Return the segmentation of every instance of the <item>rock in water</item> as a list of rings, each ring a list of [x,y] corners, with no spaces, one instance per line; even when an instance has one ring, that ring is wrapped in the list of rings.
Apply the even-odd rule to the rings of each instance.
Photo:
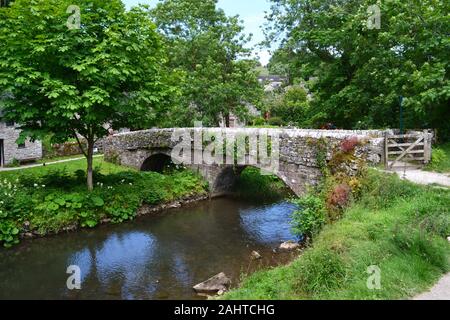
[[[197,293],[202,294],[216,294],[221,291],[224,292],[228,290],[231,284],[231,279],[230,279],[222,272],[203,282],[194,286],[193,288]]]
[[[260,252],[254,251],[251,253],[251,259],[254,260],[258,260],[262,258],[262,256],[258,253]]]
[[[301,245],[296,242],[292,241],[289,241],[282,243],[279,248],[281,250],[287,250],[289,251],[297,249],[300,247],[300,246]]]

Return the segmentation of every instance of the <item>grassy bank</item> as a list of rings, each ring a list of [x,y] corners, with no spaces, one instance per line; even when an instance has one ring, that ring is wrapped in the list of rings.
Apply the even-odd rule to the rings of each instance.
[[[431,163],[426,167],[426,170],[431,171],[433,171],[443,173],[450,173],[450,143],[445,143],[447,144],[442,144],[437,146],[433,148],[432,159]]]
[[[135,218],[137,209],[143,204],[155,205],[179,199],[188,196],[206,193],[206,186],[201,178],[188,171],[174,171],[163,175],[151,172],[138,172],[131,169],[105,162],[100,158],[96,158],[94,162],[96,187],[92,193],[88,193],[85,185],[86,175],[86,160],[80,160],[43,167],[37,167],[11,172],[0,172],[0,192],[2,196],[0,200],[0,243],[7,247],[18,243],[20,233],[46,235],[80,227],[94,228],[103,220],[118,223]]]
[[[233,290],[224,297],[227,299],[402,299],[411,297],[429,288],[444,273],[449,271],[450,247],[446,239],[450,232],[450,191],[414,185],[400,180],[395,176],[385,175],[370,170],[362,188],[361,197],[345,210],[341,219],[334,223],[326,225],[314,239],[312,245],[290,265],[256,273],[244,280],[239,289]],[[378,266],[381,272],[381,290],[368,290],[367,283],[369,275],[367,271],[369,266]]]

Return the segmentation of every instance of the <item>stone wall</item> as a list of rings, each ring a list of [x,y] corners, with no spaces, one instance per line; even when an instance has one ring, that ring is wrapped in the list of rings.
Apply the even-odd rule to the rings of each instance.
[[[257,129],[187,128],[176,130],[193,138],[195,134],[201,135],[204,130],[217,133],[221,132],[235,136],[242,135],[249,136],[261,133],[266,133],[270,136],[278,136],[280,141],[279,150],[279,169],[275,174],[280,178],[298,195],[305,193],[309,187],[317,185],[322,177],[318,162],[319,144],[325,142],[327,159],[330,160],[334,150],[339,147],[343,140],[352,137],[358,137],[358,140],[364,142],[356,148],[356,156],[369,163],[376,164],[381,162],[384,156],[384,131],[363,131],[280,129]],[[180,142],[171,139],[175,129],[156,129],[115,135],[104,140],[104,146],[105,160],[140,169],[145,160],[155,154],[165,154],[170,156],[173,147]],[[202,175],[209,183],[212,194],[226,192],[240,171],[239,166],[229,165],[211,165],[202,164],[187,166]]]
[[[5,122],[0,122],[0,140],[3,140],[3,147],[4,151],[3,160],[5,166],[13,162],[14,158],[22,162],[26,161],[30,161],[42,158],[42,145],[41,141],[32,142],[29,140],[25,141],[25,147],[20,149],[16,142],[20,134],[20,130],[16,130],[14,126],[6,126]],[[0,162],[0,166],[2,165]]]

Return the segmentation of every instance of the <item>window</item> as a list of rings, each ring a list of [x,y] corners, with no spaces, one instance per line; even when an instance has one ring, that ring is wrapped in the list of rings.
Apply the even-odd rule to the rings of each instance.
[[[26,147],[25,143],[20,143],[22,144],[18,144],[18,148],[21,149],[27,148]]]
[[[14,126],[14,122],[12,121],[6,121],[6,123],[5,123],[7,127],[11,127]]]

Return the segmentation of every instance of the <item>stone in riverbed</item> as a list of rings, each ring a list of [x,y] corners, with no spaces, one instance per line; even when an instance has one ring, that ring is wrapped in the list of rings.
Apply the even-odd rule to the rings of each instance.
[[[30,239],[34,237],[33,233],[29,232],[27,232],[23,234],[23,238],[28,239]]]
[[[251,259],[254,260],[258,260],[262,258],[262,256],[258,253],[260,252],[254,251],[251,253]]]
[[[231,279],[230,279],[222,272],[203,282],[194,286],[193,288],[197,293],[202,294],[209,294],[211,295],[216,294],[221,291],[224,292],[228,290],[231,285]]]
[[[296,242],[292,241],[289,241],[282,243],[279,247],[280,250],[291,251],[299,248],[300,246],[301,245]]]

